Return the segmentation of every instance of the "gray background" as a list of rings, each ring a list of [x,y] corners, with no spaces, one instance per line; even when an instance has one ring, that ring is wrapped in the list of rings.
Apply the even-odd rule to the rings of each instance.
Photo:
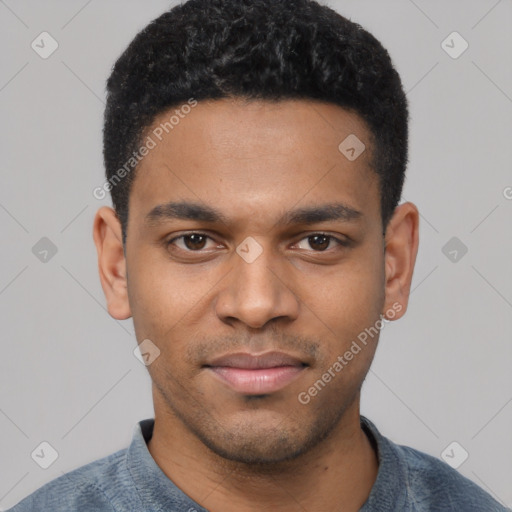
[[[6,509],[46,482],[74,468],[127,446],[137,420],[153,416],[150,381],[145,367],[132,355],[136,344],[131,321],[117,322],[108,315],[98,277],[91,231],[94,213],[102,203],[92,196],[92,190],[103,183],[101,136],[105,81],[116,58],[138,31],[171,5],[168,1],[0,1],[0,37],[2,61],[0,72],[1,157],[0,220],[2,231],[2,264],[0,270],[0,306],[2,314],[2,357],[0,361],[0,507]],[[330,2],[331,6],[371,31],[388,49],[402,77],[410,101],[411,117],[410,163],[403,199],[415,202],[422,213],[419,252],[408,315],[384,328],[375,362],[363,388],[362,411],[391,439],[439,457],[451,441],[457,441],[470,455],[457,470],[479,484],[507,506],[512,506],[512,378],[511,367],[512,289],[512,143],[512,1],[355,0]],[[42,59],[30,46],[41,31],[48,31],[60,46],[48,59]],[[29,456],[42,441],[48,441],[60,455],[46,471]],[[469,48],[455,60],[440,45],[455,30],[469,43]],[[58,248],[42,262],[31,249],[45,236]],[[442,250],[451,237],[459,238],[456,262],[452,247]],[[463,257],[460,242],[469,249]]]

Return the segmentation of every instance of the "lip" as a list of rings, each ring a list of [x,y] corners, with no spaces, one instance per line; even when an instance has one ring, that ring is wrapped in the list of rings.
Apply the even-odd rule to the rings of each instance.
[[[297,378],[305,370],[308,365],[297,358],[283,352],[269,352],[264,354],[236,353],[226,355],[213,360],[205,366],[213,375],[235,391],[244,394],[260,395],[275,392],[283,388]]]

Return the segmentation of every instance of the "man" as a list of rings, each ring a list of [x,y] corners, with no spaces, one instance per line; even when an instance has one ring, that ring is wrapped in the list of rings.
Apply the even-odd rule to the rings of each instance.
[[[369,33],[326,7],[309,0],[191,0],[162,15],[139,33],[117,62],[108,81],[108,101],[105,115],[104,148],[107,182],[95,192],[111,191],[115,210],[103,206],[97,213],[93,227],[101,279],[110,315],[117,319],[133,318],[136,335],[152,379],[155,418],[139,422],[130,447],[54,480],[15,506],[12,510],[169,511],[243,512],[248,511],[495,511],[506,510],[484,491],[439,460],[384,438],[371,421],[359,415],[360,390],[374,356],[382,324],[405,315],[418,245],[418,209],[411,203],[399,204],[407,159],[407,102],[399,78],[384,47]]]

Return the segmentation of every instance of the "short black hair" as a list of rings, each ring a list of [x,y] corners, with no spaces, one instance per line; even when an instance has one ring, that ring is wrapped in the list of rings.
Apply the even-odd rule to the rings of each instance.
[[[388,53],[378,40],[358,24],[349,20],[330,8],[312,0],[190,0],[164,13],[139,32],[116,62],[107,83],[107,99],[104,121],[104,162],[114,207],[123,229],[123,245],[126,239],[129,197],[137,165],[132,156],[157,115],[190,100],[240,98],[276,101],[291,99],[317,100],[338,105],[357,114],[365,120],[372,137],[372,168],[379,178],[383,233],[400,199],[407,165],[408,140],[408,106],[399,75],[395,69]],[[130,172],[126,172],[128,160],[132,162]],[[122,180],[118,171],[124,168]]]

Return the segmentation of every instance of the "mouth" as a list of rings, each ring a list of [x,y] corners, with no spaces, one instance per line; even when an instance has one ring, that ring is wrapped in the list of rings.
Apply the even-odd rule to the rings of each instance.
[[[213,360],[204,366],[216,378],[235,391],[246,395],[262,395],[275,392],[283,388],[299,377],[309,365],[288,354],[280,352],[270,352],[258,355],[247,353],[239,353],[229,354]]]

